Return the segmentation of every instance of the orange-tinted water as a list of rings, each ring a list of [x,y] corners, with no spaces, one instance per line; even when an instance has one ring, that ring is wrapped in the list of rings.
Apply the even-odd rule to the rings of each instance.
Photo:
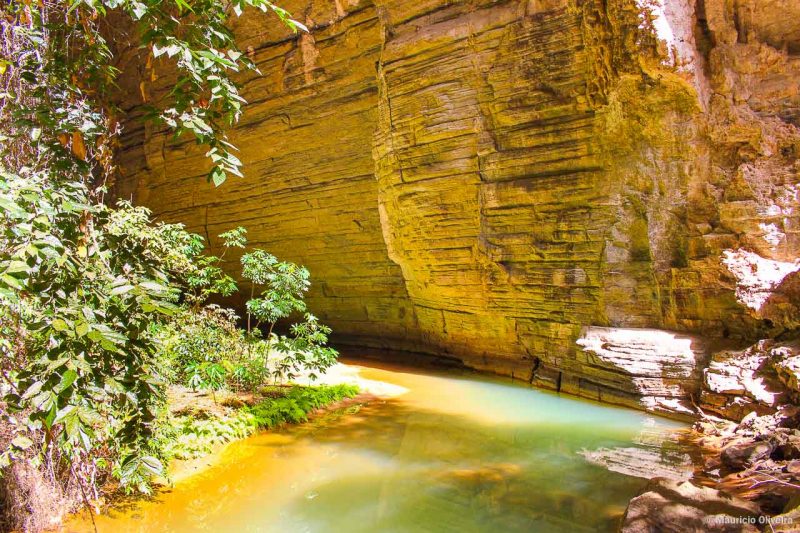
[[[682,425],[633,411],[591,403],[504,382],[472,376],[422,373],[416,371],[359,367],[361,376],[406,387],[408,392],[397,397],[323,415],[311,423],[257,435],[226,447],[214,466],[182,480],[156,498],[114,510],[96,519],[99,532],[398,532],[615,531],[628,500],[647,482],[643,479],[614,472],[585,460],[585,451],[641,448],[662,456],[658,461],[669,462],[674,452],[658,449],[660,439]],[[64,531],[92,531],[84,515],[65,526]]]

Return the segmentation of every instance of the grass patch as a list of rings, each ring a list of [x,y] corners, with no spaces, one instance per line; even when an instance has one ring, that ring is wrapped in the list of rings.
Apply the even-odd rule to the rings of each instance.
[[[183,416],[173,417],[168,431],[167,456],[179,459],[190,459],[200,457],[209,453],[218,445],[247,437],[260,429],[270,429],[285,423],[296,423],[306,421],[310,412],[341,400],[354,397],[359,393],[358,387],[350,385],[274,387],[268,391],[267,398],[252,407],[245,406],[229,416],[199,419],[191,416]]]
[[[258,428],[268,429],[287,422],[295,423],[307,420],[308,414],[314,410],[346,398],[355,397],[358,393],[358,387],[351,385],[304,387],[299,386],[289,389],[283,397],[270,398],[254,406],[242,408],[242,412],[251,414],[254,418]]]

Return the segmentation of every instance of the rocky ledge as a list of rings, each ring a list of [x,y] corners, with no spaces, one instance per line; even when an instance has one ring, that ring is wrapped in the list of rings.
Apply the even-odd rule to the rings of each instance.
[[[694,417],[696,411],[692,404],[692,398],[699,394],[703,374],[702,369],[708,357],[705,345],[699,338],[658,329],[628,328],[586,327],[577,341],[579,348],[576,361],[579,365],[572,371],[580,377],[576,379],[562,379],[562,391],[584,396],[592,390],[587,384],[602,383],[606,390],[596,399],[610,403],[618,403],[673,417]]]
[[[710,362],[703,375],[703,388],[700,398],[700,407],[703,411],[717,415],[730,420],[740,421],[746,416],[773,414],[777,412],[781,406],[797,399],[798,393],[798,371],[800,371],[800,345],[782,343],[772,340],[763,340],[742,350],[724,350],[714,353]]]
[[[743,350],[723,350],[713,353],[711,362],[704,372],[698,409],[700,418],[695,424],[688,440],[698,447],[699,459],[691,482],[656,477],[629,505],[623,527],[623,532],[666,531],[800,531],[800,416],[798,379],[800,366],[800,342],[761,341]]]

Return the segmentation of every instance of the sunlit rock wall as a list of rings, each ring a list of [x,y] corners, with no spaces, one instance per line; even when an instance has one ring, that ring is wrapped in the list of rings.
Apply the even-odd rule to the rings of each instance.
[[[217,234],[236,225],[247,226],[252,243],[310,267],[314,281],[309,306],[335,329],[338,343],[423,352],[587,397],[648,407],[654,395],[687,401],[699,385],[699,371],[673,365],[670,347],[638,369],[635,355],[619,365],[590,355],[580,343],[591,327],[610,328],[609,338],[639,338],[626,333],[629,328],[654,328],[694,333],[710,339],[752,339],[796,328],[798,233],[800,115],[800,4],[791,0],[667,0],[661,3],[609,0],[450,1],[440,0],[316,0],[281,3],[312,29],[311,35],[290,36],[271,19],[248,13],[235,32],[264,75],[242,78],[249,107],[231,139],[240,148],[246,176],[216,189],[202,179],[207,166],[201,148],[129,122],[117,195],[148,206],[162,219],[183,222],[218,246]],[[136,72],[151,81],[135,90],[153,100],[171,83],[168,69],[157,63]],[[637,388],[640,378],[686,382],[684,387]],[[692,357],[701,369],[708,355],[697,341]]]

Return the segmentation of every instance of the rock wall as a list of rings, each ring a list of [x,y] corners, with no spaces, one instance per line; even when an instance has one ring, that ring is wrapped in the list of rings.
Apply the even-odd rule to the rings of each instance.
[[[218,190],[205,183],[203,151],[162,132],[128,123],[121,160],[125,173],[115,192],[151,208],[162,219],[183,222],[217,246],[217,234],[239,224],[247,227],[252,243],[310,267],[314,281],[309,306],[335,329],[337,343],[423,352],[587,397],[649,408],[691,403],[709,354],[709,342],[662,332],[632,334],[638,327],[675,330],[712,339],[752,340],[797,328],[800,179],[800,4],[792,0],[669,0],[651,2],[626,0],[295,0],[281,3],[313,30],[296,38],[258,13],[247,14],[234,31],[263,74],[241,78],[249,105],[242,122],[231,135],[245,165],[245,178],[230,180]],[[170,85],[169,67],[156,64],[140,71],[156,81],[142,90],[151,98]],[[622,338],[622,358],[601,355]],[[590,350],[599,333],[610,342]],[[678,343],[659,349],[665,337]]]

